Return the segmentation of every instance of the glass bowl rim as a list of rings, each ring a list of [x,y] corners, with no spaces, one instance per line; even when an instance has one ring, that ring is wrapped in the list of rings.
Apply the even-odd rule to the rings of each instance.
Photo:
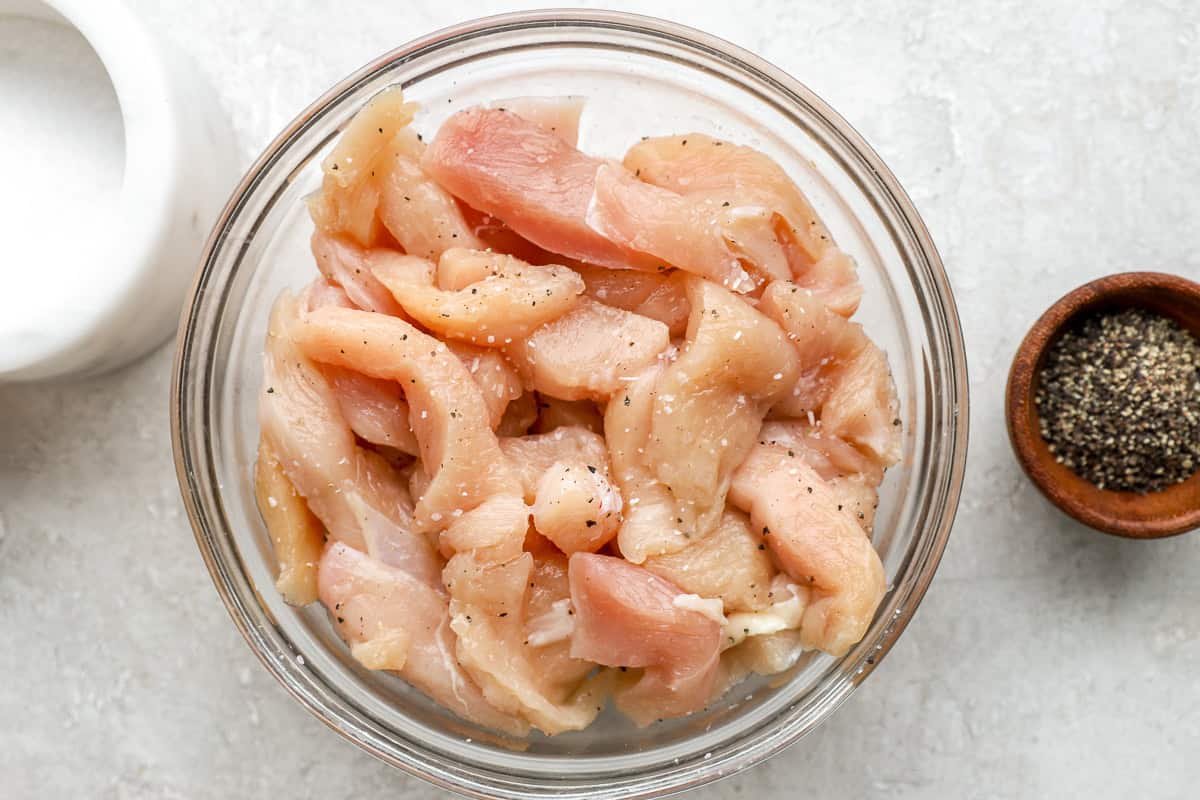
[[[310,119],[337,104],[365,81],[394,64],[408,62],[457,42],[514,31],[561,26],[618,31],[659,39],[725,61],[752,78],[802,102],[814,112],[871,171],[906,226],[925,262],[938,310],[943,316],[949,387],[953,395],[947,462],[940,499],[941,512],[917,538],[927,538],[914,585],[853,679],[844,681],[822,700],[826,708],[811,724],[790,726],[782,714],[770,721],[768,734],[727,770],[688,771],[657,769],[636,785],[622,785],[621,797],[646,797],[683,791],[754,766],[791,745],[830,716],[892,648],[916,612],[936,572],[951,531],[964,481],[969,428],[969,405],[966,354],[960,318],[943,262],[919,213],[889,168],[855,129],[814,92],[782,70],[750,52],[723,39],[682,24],[638,14],[592,9],[547,9],[506,13],[470,20],[435,31],[382,54],[344,78],[306,107],[267,145],[237,185],[208,237],[180,319],[172,376],[170,406],[172,443],[178,483],[193,533],[215,587],[233,621],[254,654],[280,684],[324,725],[380,760],[446,789],[487,798],[488,783],[466,780],[462,773],[443,774],[418,758],[389,753],[352,729],[357,720],[341,718],[338,709],[305,691],[258,646],[208,530],[192,464],[194,456],[186,434],[188,406],[182,386],[189,373],[191,345],[206,287],[231,225],[278,157],[289,149]],[[537,791],[527,795],[508,786],[512,796],[537,796]]]

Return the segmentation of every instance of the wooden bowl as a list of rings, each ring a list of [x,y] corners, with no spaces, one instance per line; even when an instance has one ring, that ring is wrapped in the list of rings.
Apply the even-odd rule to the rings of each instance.
[[[1141,307],[1172,318],[1200,337],[1200,284],[1174,275],[1150,272],[1129,272],[1102,278],[1075,289],[1050,307],[1032,327],[1017,350],[1008,378],[1006,406],[1007,429],[1019,463],[1039,490],[1055,505],[1074,519],[1099,531],[1130,538],[1149,539],[1175,535],[1200,527],[1200,471],[1181,483],[1158,492],[1144,494],[1100,489],[1055,460],[1040,432],[1038,412],[1035,403],[1039,374],[1047,351],[1066,327],[1083,315],[1099,311]]]

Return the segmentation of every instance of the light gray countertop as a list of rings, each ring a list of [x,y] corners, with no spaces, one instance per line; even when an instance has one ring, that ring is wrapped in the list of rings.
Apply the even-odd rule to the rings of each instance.
[[[956,287],[971,359],[971,463],[958,521],[936,580],[912,624],[880,668],[821,730],[763,766],[695,793],[694,798],[775,797],[1185,797],[1200,779],[1200,534],[1151,543],[1127,542],[1088,532],[1049,507],[1017,470],[1004,433],[1002,395],[1009,359],[1023,331],[1049,302],[1088,278],[1144,266],[1200,278],[1200,6],[1184,2],[1010,2],[758,2],[619,2],[611,5],[677,19],[726,37],[781,65],[838,108],[884,156],[924,214]],[[227,618],[200,559],[178,498],[168,433],[169,345],[137,364],[97,379],[53,385],[0,387],[0,795],[8,798],[426,798],[441,793],[370,759],[308,715],[260,667]],[[362,63],[391,46],[459,19],[518,7],[511,2],[340,2],[137,0],[131,4],[200,63],[234,120],[244,164],[309,100]]]

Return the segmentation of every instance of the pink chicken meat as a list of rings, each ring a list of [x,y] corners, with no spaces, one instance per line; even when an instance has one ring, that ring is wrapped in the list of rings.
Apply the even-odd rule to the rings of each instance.
[[[610,701],[637,726],[702,712],[748,674],[779,674],[810,649],[842,656],[867,634],[883,597],[887,574],[871,540],[885,471],[903,454],[899,403],[885,355],[851,317],[862,293],[853,267],[787,171],[760,151],[700,134],[645,138],[628,150],[623,163],[587,154],[582,97],[527,97],[498,100],[451,115],[437,131],[416,132],[423,115],[394,86],[371,98],[324,159],[321,188],[308,199],[316,276],[298,298],[284,292],[271,311],[264,354],[255,492],[284,600],[297,606],[320,600],[352,658],[365,670],[392,672],[471,725],[506,736],[553,735],[589,727]]]
[[[662,718],[685,715],[701,709],[711,694],[719,663],[721,628],[716,620],[676,602],[684,593],[668,581],[621,559],[601,555],[580,553],[571,557],[569,568],[571,599],[576,619],[571,645],[572,656],[611,666],[643,668],[640,679],[617,693],[618,706],[641,726]]]

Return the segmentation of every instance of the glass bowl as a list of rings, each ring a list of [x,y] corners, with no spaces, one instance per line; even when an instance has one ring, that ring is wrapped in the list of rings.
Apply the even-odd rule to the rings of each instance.
[[[173,444],[182,492],[202,555],[236,625],[267,668],[309,710],[341,735],[393,765],[447,788],[483,797],[649,797],[693,787],[749,767],[796,741],[830,715],[883,658],[909,621],[932,579],[949,534],[961,487],[967,439],[967,387],[960,324],[941,261],[917,212],[888,169],[855,131],[812,92],[763,60],[712,36],[671,23],[620,13],[551,11],[499,16],[459,25],[403,46],[357,71],[310,106],[274,140],[245,176],[211,235],[180,329],[172,395]],[[258,435],[256,405],[267,311],[281,288],[300,287],[317,273],[307,247],[311,227],[302,198],[319,185],[319,161],[349,119],[373,94],[396,83],[423,106],[416,128],[430,134],[448,114],[473,103],[528,94],[587,96],[580,147],[617,158],[638,136],[700,131],[758,147],[781,163],[806,192],[840,243],[858,262],[866,294],[858,318],[890,357],[905,419],[904,459],[886,475],[874,539],[888,575],[888,591],[865,638],[843,658],[810,653],[785,675],[745,682],[700,714],[639,729],[610,709],[585,731],[513,742],[459,720],[392,675],[364,671],[351,658],[318,606],[295,610],[275,592],[269,539],[254,503],[251,477]]]

